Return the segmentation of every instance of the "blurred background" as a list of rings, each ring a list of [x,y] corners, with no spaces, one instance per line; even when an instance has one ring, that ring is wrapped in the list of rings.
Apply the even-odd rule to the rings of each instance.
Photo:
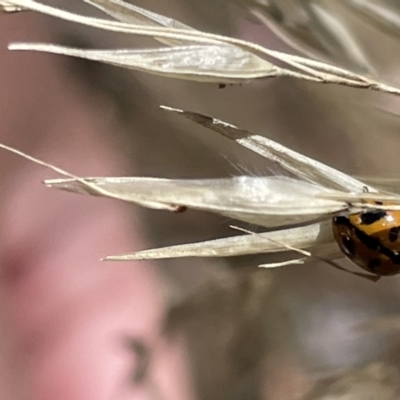
[[[266,256],[211,260],[184,259],[155,262],[100,263],[100,257],[147,248],[211,239],[237,234],[229,229],[232,220],[190,210],[181,214],[145,210],[113,200],[90,198],[47,189],[39,182],[55,175],[11,154],[0,153],[1,177],[0,374],[0,399],[69,400],[77,399],[238,400],[397,399],[400,361],[398,329],[400,315],[399,278],[384,278],[375,284],[319,263],[263,271],[255,266],[270,259]],[[157,46],[153,41],[91,29],[28,12],[0,16],[0,141],[77,174],[92,176],[148,176],[172,178],[208,178],[245,174],[274,174],[264,160],[209,132],[159,109],[160,104],[209,114],[265,136],[353,175],[397,177],[400,148],[398,111],[400,101],[394,96],[336,86],[311,84],[291,79],[273,79],[219,89],[217,85],[170,80],[92,62],[36,53],[12,53],[5,48],[12,41],[39,41],[94,48],[129,48]],[[243,38],[277,50],[306,55],[400,86],[398,74],[400,47],[400,7],[393,1],[360,2],[355,0],[340,1],[195,0],[138,0],[134,4],[176,19],[198,29]],[[98,11],[77,0],[50,2],[78,13],[102,16]]]

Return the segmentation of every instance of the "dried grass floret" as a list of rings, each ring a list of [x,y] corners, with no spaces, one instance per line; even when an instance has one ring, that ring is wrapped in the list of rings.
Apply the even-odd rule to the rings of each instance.
[[[15,43],[8,46],[12,50],[23,50],[40,51],[66,55],[88,59],[139,70],[154,74],[188,80],[214,82],[220,84],[242,83],[256,79],[286,76],[319,83],[339,84],[351,87],[369,89],[400,95],[400,89],[335,66],[308,58],[296,56],[272,50],[251,42],[215,34],[199,31],[177,21],[118,0],[89,0],[88,3],[100,9],[118,21],[114,21],[83,16],[49,6],[33,0],[0,0],[0,6],[5,10],[11,6],[13,12],[19,8],[31,10],[95,28],[134,35],[151,37],[171,47],[136,50],[123,49],[117,50],[84,50],[51,44],[31,43]],[[283,63],[284,68],[274,64],[274,60]]]

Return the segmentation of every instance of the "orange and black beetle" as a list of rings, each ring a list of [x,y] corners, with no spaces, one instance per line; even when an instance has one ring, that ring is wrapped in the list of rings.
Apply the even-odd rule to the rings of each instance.
[[[376,275],[385,276],[394,275],[400,273],[400,211],[394,211],[379,209],[377,208],[345,216],[334,217],[332,223],[334,236],[341,250],[349,259],[362,268]],[[382,202],[374,202],[378,205],[382,205]]]

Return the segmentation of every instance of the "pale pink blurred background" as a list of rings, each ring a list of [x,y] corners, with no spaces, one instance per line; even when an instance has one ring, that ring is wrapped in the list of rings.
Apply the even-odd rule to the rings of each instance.
[[[164,289],[152,264],[122,264],[100,263],[100,258],[108,254],[146,246],[140,228],[131,229],[132,210],[124,203],[75,196],[46,189],[40,181],[55,174],[15,156],[2,151],[0,159],[2,173],[1,232],[1,372],[0,399],[89,399],[150,398],[146,387],[131,387],[130,376],[135,367],[135,359],[126,346],[126,339],[132,336],[142,339],[150,346],[158,343],[164,309],[163,296]],[[16,16],[1,16],[0,87],[1,141],[77,173],[99,175],[123,175],[126,164],[110,137],[112,114],[106,101],[90,98],[68,74],[61,58],[27,54],[12,54],[6,50],[9,40],[32,37],[49,41],[51,37],[35,15],[24,14]],[[182,354],[178,359],[175,353],[180,351],[176,345],[163,347],[160,358],[169,357],[168,367],[162,370],[163,389],[173,392],[173,398],[188,399],[184,378],[176,385],[176,376],[184,376]]]

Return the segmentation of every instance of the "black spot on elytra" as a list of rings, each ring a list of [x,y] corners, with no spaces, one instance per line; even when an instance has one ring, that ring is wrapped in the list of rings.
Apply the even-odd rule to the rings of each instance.
[[[219,84],[218,87],[220,89],[222,89],[226,87],[226,84]]]
[[[389,231],[389,238],[390,242],[395,242],[397,240],[400,233],[400,227],[392,227]]]
[[[333,217],[333,222],[340,225],[348,226],[349,222],[349,219],[346,217],[343,216]]]
[[[357,229],[356,228],[355,233],[357,238],[367,247],[371,250],[379,252],[383,249],[383,247],[379,239],[372,237]]]
[[[373,202],[377,205],[383,205],[383,202],[381,201],[375,201]]]
[[[361,213],[360,217],[361,221],[361,224],[368,225],[370,225],[377,221],[378,221],[383,218],[387,215],[385,211],[383,210],[373,210],[375,211],[364,212],[366,213]]]
[[[372,258],[374,259],[369,260],[368,265],[369,269],[372,271],[381,265],[381,260],[377,258]]]

